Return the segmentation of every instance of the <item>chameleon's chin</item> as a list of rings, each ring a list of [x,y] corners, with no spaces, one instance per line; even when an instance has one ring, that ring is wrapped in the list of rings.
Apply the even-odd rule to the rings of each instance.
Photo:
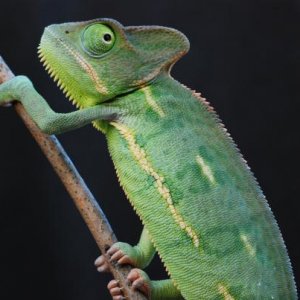
[[[55,70],[47,60],[43,53],[42,49],[39,45],[38,52],[39,58],[41,62],[42,62],[45,69],[49,74],[52,79],[53,77],[54,82],[56,82],[58,87],[60,88],[65,95],[68,100],[72,102],[72,104],[76,106],[78,108],[82,108],[82,107],[76,100],[67,87],[67,84],[63,82],[64,81],[60,79],[59,76]]]
[[[38,54],[39,58],[45,69],[57,84],[57,85],[62,91],[65,95],[67,99],[71,101],[73,105],[74,105],[78,108],[82,108],[82,106],[76,99],[75,93],[70,90],[68,81],[65,77],[62,71],[62,67],[60,66],[58,61],[51,55],[51,42],[49,39],[49,34],[46,30],[42,37],[40,45],[38,47]]]

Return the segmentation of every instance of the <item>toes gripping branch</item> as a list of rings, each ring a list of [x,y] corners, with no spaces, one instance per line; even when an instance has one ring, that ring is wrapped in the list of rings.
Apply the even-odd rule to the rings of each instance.
[[[14,107],[17,113],[23,121],[35,140],[39,145],[73,200],[81,215],[85,221],[103,255],[106,257],[106,250],[112,245],[117,242],[117,240],[105,216],[94,197],[86,185],[78,172],[55,136],[43,134],[28,115],[23,107],[21,103],[15,103]],[[124,294],[123,299],[142,300],[146,300],[145,296],[129,287],[125,281],[130,271],[130,267],[123,267],[113,264],[108,261],[109,269]],[[14,76],[0,55],[0,84],[14,77]]]

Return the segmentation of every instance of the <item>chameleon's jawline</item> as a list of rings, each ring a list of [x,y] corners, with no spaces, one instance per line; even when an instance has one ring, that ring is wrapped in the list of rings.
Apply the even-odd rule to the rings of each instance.
[[[42,41],[38,47],[38,56],[45,69],[53,80],[62,91],[65,95],[68,100],[77,108],[82,108],[80,104],[78,102],[73,96],[69,90],[67,86],[67,83],[64,82],[62,78],[60,78],[59,74],[51,64],[49,60],[47,60],[47,57],[44,51],[43,52]]]

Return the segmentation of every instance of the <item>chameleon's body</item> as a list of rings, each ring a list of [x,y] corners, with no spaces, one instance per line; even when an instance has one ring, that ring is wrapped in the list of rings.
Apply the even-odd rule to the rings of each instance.
[[[273,299],[295,299],[287,256],[280,233],[266,201],[254,178],[229,137],[218,121],[215,115],[204,101],[172,79],[166,77],[160,79],[152,85],[116,101],[114,105],[130,106],[130,115],[126,116],[107,133],[109,147],[121,183],[129,199],[136,209],[153,239],[155,245],[174,281],[187,299]],[[173,204],[167,205],[168,197],[162,196],[161,188],[169,191]],[[194,231],[196,238],[191,238],[186,229],[180,227],[180,222]],[[147,101],[148,92],[159,108],[162,113]],[[164,179],[154,179],[156,173]],[[145,155],[138,157],[140,151],[144,151]],[[147,171],[151,167],[154,173]],[[176,211],[172,214],[172,205]],[[178,222],[176,216],[183,219]]]
[[[75,113],[60,115],[53,113],[44,102],[35,108],[29,97],[37,99],[36,93],[24,79],[0,89],[0,103],[12,97],[22,99],[29,93],[28,100],[21,100],[37,124],[46,132],[57,133],[79,127],[91,122],[106,135],[110,152],[122,187],[140,217],[173,281],[184,298],[189,300],[208,299],[297,299],[296,290],[288,257],[280,232],[266,201],[252,174],[214,112],[205,100],[170,77],[169,72],[171,67],[188,49],[188,42],[182,34],[174,30],[160,27],[123,27],[117,22],[105,19],[83,23],[71,23],[51,27],[44,34],[41,45],[42,58],[68,94],[82,109]],[[114,45],[102,55],[96,55],[99,48],[93,38],[98,29],[92,25],[105,23],[115,35]],[[152,294],[158,299],[181,297],[174,287],[175,292],[162,291]],[[17,87],[24,92],[17,93]]]

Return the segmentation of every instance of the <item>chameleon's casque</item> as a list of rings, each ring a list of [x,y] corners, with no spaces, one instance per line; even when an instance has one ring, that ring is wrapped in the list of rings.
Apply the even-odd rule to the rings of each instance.
[[[80,109],[77,113],[78,118],[53,115],[48,130],[55,133],[78,127],[93,121],[97,128],[106,134],[109,150],[115,166],[120,183],[134,208],[141,219],[173,282],[184,298],[189,300],[210,299],[297,299],[296,289],[286,248],[273,215],[253,175],[215,113],[204,98],[179,83],[169,75],[170,69],[177,60],[189,50],[189,42],[183,34],[173,29],[155,26],[125,27],[111,19],[99,19],[86,22],[60,24],[47,27],[41,41],[40,50],[41,60],[67,95]],[[162,291],[159,299],[172,299]],[[40,118],[39,113],[31,113],[38,123]],[[102,110],[110,111],[109,117]]]

